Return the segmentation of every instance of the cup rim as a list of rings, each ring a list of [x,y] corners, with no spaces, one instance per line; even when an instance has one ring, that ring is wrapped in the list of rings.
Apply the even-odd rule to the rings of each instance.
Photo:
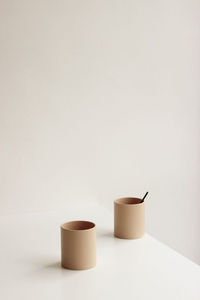
[[[141,198],[133,197],[121,197],[123,198],[119,198],[115,200],[114,199],[114,203],[121,205],[129,206],[142,204],[143,202]]]
[[[77,232],[83,232],[91,230],[95,228],[96,226],[96,224],[90,221],[80,220],[76,220],[72,221],[66,222],[60,225],[61,229],[68,231]],[[75,226],[73,229],[73,225]]]

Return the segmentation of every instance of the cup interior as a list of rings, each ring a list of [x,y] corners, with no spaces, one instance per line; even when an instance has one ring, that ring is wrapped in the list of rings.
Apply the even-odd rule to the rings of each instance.
[[[95,227],[95,224],[91,222],[87,221],[70,221],[72,222],[68,222],[61,225],[62,228],[66,230],[72,231],[87,230],[91,229]]]
[[[142,199],[141,198],[128,197],[124,198],[121,198],[114,201],[119,204],[130,205],[142,203]]]

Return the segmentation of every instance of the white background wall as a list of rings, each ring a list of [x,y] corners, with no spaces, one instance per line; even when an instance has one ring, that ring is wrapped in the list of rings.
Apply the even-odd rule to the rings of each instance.
[[[86,201],[98,201],[111,208],[113,199],[120,196],[142,196],[148,189],[150,193],[146,201],[147,207],[147,229],[151,234],[196,262],[200,263],[200,190],[199,186],[200,172],[200,103],[199,99],[200,95],[200,0],[119,0],[84,0],[58,1],[32,0],[0,0],[0,139],[1,143],[0,166],[0,211],[2,215],[7,214],[44,210],[65,207],[71,202]]]

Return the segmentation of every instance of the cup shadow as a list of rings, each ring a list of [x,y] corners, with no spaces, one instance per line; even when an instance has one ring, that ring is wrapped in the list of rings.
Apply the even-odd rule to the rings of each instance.
[[[53,274],[55,272],[60,273],[72,273],[70,274],[75,273],[77,273],[77,270],[74,270],[65,268],[62,266],[60,261],[56,261],[58,262],[47,263],[49,264],[44,264],[41,266],[41,270],[46,271],[51,271],[51,269]]]
[[[48,269],[52,269],[53,270],[58,269],[62,269],[61,263],[58,261],[59,262],[55,262],[44,265],[43,268]]]
[[[115,238],[114,233],[112,231],[100,230],[98,231],[97,232],[97,239],[100,238],[108,238],[112,239]]]
[[[97,237],[101,237],[110,238],[115,238],[114,234],[111,232],[107,232],[109,233],[105,233],[97,235]]]
[[[31,263],[32,267],[30,271],[26,274],[27,277],[36,278],[40,278],[40,280],[42,280],[48,277],[49,278],[65,278],[73,276],[77,274],[78,273],[77,270],[73,270],[67,269],[62,267],[61,263],[59,260],[55,261],[48,259],[48,260],[44,258],[44,260],[41,258],[37,259]]]

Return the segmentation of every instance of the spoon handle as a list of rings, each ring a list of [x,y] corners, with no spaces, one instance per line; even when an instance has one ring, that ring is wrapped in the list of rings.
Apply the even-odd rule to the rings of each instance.
[[[142,199],[141,203],[142,201],[143,203],[145,199],[148,194],[148,192],[146,192],[146,193]]]

